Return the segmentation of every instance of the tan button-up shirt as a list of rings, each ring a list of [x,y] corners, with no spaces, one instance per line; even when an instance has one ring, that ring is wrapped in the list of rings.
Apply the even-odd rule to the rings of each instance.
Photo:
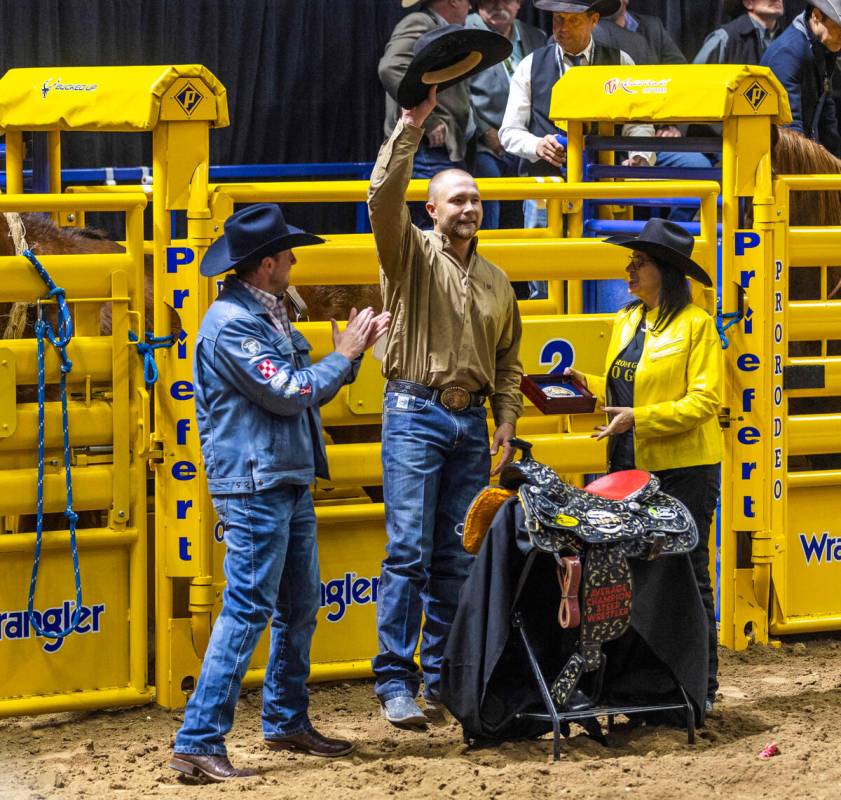
[[[496,424],[515,423],[523,410],[519,386],[522,369],[518,354],[522,328],[515,296],[505,273],[477,253],[474,239],[469,262],[466,269],[444,235],[419,230],[412,224],[404,196],[412,171],[413,158],[424,131],[400,121],[380,152],[369,184],[368,207],[380,265],[380,280],[385,308],[392,313],[382,370],[387,379],[401,379],[436,387],[455,385],[489,394]]]

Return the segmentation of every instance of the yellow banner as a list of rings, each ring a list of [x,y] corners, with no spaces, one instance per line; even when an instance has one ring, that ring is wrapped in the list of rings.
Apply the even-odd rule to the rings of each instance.
[[[596,121],[601,120],[617,121],[636,120],[683,122],[719,120],[735,116],[755,116],[770,117],[775,124],[788,124],[792,120],[786,91],[768,68],[748,65],[652,65],[648,66],[595,66],[584,69],[571,69],[555,84],[549,116],[554,120]]]
[[[153,129],[160,119],[184,121],[206,120],[214,127],[226,127],[229,123],[226,90],[220,81],[206,68],[200,65],[96,67],[46,67],[9,70],[0,81],[0,129],[41,130],[55,129],[62,130],[134,131]]]
[[[0,559],[0,665],[0,699],[123,686],[129,683],[129,651],[128,556],[125,548],[93,549],[80,547],[80,568],[83,590],[81,616],[76,630],[63,639],[51,639],[37,635],[26,609],[33,553],[4,553]],[[69,627],[75,608],[75,590],[70,554],[63,550],[45,550],[41,556],[40,577],[34,608],[37,622],[44,631],[58,632]]]

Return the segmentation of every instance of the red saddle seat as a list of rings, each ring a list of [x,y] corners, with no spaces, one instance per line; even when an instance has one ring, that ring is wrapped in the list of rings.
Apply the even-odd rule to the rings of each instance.
[[[612,500],[623,500],[633,497],[648,485],[651,479],[650,472],[635,469],[615,472],[607,474],[591,482],[584,487],[584,491]]]

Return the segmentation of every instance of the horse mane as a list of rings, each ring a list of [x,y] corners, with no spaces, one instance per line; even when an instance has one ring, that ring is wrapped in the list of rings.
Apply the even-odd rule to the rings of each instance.
[[[775,175],[792,174],[841,174],[841,160],[830,153],[826,148],[801,134],[786,128],[778,128],[772,139],[772,157],[773,171]],[[841,191],[809,191],[807,192],[791,192],[790,197],[790,225],[841,225]]]

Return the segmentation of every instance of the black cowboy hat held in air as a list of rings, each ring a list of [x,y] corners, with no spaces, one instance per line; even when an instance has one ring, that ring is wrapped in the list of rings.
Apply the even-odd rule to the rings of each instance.
[[[712,286],[711,279],[701,266],[691,259],[695,239],[679,225],[673,222],[659,218],[651,218],[645,225],[639,235],[619,234],[605,238],[605,242],[645,253],[678,270],[684,275],[693,279],[708,287]]]
[[[287,224],[279,207],[268,202],[251,205],[236,212],[227,219],[224,225],[224,234],[208,249],[200,266],[201,275],[210,277],[224,272],[249,259],[269,255],[292,248],[324,243],[324,239]]]
[[[506,37],[488,30],[470,29],[457,25],[447,25],[430,31],[419,37],[414,46],[414,56],[397,90],[397,99],[402,108],[414,108],[426,98],[432,85],[437,85],[441,91],[508,58],[512,51],[513,45]]]

